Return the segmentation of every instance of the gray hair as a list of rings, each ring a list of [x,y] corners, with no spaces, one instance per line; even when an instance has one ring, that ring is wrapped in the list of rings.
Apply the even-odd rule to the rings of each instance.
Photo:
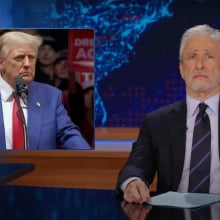
[[[10,49],[13,44],[32,44],[35,48],[36,46],[36,52],[37,52],[39,47],[41,44],[43,40],[41,36],[39,35],[31,34],[27,32],[19,31],[10,31],[3,33],[0,37],[0,58],[5,58],[7,55]]]
[[[179,61],[181,61],[182,57],[183,49],[185,46],[186,41],[191,37],[201,35],[206,35],[220,42],[220,31],[217,29],[213,28],[210,26],[206,24],[202,24],[204,25],[197,25],[186,30],[182,36],[180,44],[179,55]]]

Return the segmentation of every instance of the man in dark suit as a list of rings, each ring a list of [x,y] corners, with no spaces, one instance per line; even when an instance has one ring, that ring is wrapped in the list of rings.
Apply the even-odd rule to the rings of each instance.
[[[14,101],[15,92],[17,88],[15,81],[16,78],[22,79],[22,84],[24,84],[24,91],[28,91],[26,104],[25,99],[18,99],[24,116],[22,120],[27,126],[26,134],[27,138],[25,138],[26,142],[23,147],[27,149],[54,149],[58,146],[64,149],[90,149],[89,145],[82,136],[79,129],[70,119],[62,103],[62,98],[61,91],[56,88],[49,85],[33,81],[35,74],[35,66],[37,57],[38,49],[42,42],[42,38],[41,36],[19,31],[10,31],[3,33],[0,37],[0,149],[14,149],[13,142],[14,133],[12,127],[13,120],[12,113],[12,108]]]
[[[220,78],[220,32],[217,30],[207,25],[197,25],[187,30],[183,35],[181,41],[179,55],[179,67],[181,76],[185,82],[186,86],[186,98],[183,100],[149,113],[145,115],[139,134],[137,141],[133,144],[129,158],[119,174],[117,185],[117,191],[122,194],[124,199],[128,202],[142,203],[151,200],[149,192],[149,186],[152,182],[156,173],[158,176],[157,192],[161,193],[169,191],[188,192],[191,155],[193,132],[196,116],[199,111],[199,103],[204,103],[208,106],[206,112],[210,119],[211,135],[211,154],[210,171],[207,177],[210,177],[209,184],[209,193],[220,194],[220,190],[219,186],[220,182],[219,142],[219,125],[218,121],[219,115],[219,100]],[[202,165],[203,160],[199,161]]]

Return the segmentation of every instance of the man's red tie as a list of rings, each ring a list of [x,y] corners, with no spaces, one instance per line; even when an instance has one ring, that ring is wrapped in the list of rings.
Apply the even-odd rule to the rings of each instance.
[[[20,118],[19,117],[19,112],[17,104],[15,100],[14,99],[13,108],[12,127],[12,130],[13,128],[12,135],[12,145],[13,149],[24,149],[24,135],[22,122]]]

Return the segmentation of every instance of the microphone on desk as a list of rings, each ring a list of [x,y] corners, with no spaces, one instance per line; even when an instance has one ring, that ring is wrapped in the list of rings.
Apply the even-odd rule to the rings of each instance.
[[[24,85],[24,81],[23,78],[18,76],[18,77],[15,78],[15,86],[16,84],[17,93],[22,99],[25,105],[27,106],[27,97],[28,91],[25,87]]]

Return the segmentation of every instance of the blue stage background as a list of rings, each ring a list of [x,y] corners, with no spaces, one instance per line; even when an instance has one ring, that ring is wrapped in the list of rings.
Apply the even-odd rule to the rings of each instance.
[[[206,23],[214,27],[220,28],[220,2],[209,0],[138,0],[108,0],[104,1],[94,0],[52,0],[48,1],[44,0],[5,0],[0,2],[0,28],[94,28],[95,32],[95,121],[96,127],[107,126],[116,127],[135,127],[140,125],[144,114],[158,108],[183,98],[185,94],[184,88],[184,84],[179,75],[178,64],[178,54],[180,38],[184,30],[193,25]]]

